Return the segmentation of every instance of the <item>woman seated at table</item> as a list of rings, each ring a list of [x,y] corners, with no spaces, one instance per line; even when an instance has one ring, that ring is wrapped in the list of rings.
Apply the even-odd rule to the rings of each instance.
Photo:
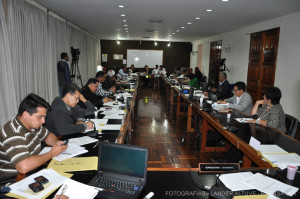
[[[265,90],[263,98],[265,99],[261,100],[257,100],[251,111],[251,114],[253,117],[258,119],[254,119],[249,123],[254,123],[273,128],[284,133],[286,132],[285,121],[285,115],[282,107],[280,104],[281,92],[279,88],[275,87],[270,87]],[[261,107],[259,106],[262,105]]]
[[[190,73],[192,74],[189,74],[189,78],[190,80],[189,84],[190,86],[195,88],[199,90],[200,88],[199,82],[197,78],[196,78],[194,74]]]

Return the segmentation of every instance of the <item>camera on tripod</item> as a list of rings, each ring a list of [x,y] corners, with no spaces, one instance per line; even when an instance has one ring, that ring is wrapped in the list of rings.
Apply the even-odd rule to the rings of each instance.
[[[73,46],[69,48],[71,48],[72,59],[79,60],[80,51],[78,47],[78,49],[74,49]]]
[[[218,66],[219,64],[220,70],[219,68],[220,72],[222,72],[226,71],[230,72],[228,68],[227,68],[225,64],[226,60],[226,58],[222,58],[224,59],[218,59],[217,62]]]

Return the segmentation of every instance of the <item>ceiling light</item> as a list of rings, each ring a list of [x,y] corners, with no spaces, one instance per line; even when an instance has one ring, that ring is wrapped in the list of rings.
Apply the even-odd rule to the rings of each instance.
[[[205,10],[208,12],[209,12],[213,11],[210,9]]]
[[[126,27],[129,25],[125,24],[123,25]]]
[[[193,24],[191,22],[187,22],[188,26],[189,25]]]
[[[123,22],[126,22],[126,19],[124,19]]]
[[[171,42],[170,41],[167,45],[169,48],[171,46]]]
[[[230,0],[222,0],[222,2],[228,2]]]
[[[176,32],[179,32],[181,30],[176,30]]]
[[[168,35],[171,37],[173,35]]]
[[[183,26],[180,28],[185,29],[185,27]]]
[[[128,30],[127,26],[126,28],[123,29]]]
[[[126,6],[122,5],[118,5],[119,8],[124,8]]]
[[[126,34],[127,33],[130,31],[126,30]]]
[[[174,35],[176,33],[171,33]]]
[[[125,17],[126,15],[125,14],[121,14],[121,17]]]
[[[200,17],[195,17],[196,20],[200,20]]]
[[[157,46],[157,42],[155,40],[154,45]]]
[[[117,39],[116,42],[119,46],[120,42],[119,39],[118,41]]]

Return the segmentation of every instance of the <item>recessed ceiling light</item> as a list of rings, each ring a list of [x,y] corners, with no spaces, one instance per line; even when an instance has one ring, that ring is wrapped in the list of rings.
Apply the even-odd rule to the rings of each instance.
[[[122,21],[125,22],[126,22],[126,18],[125,20]]]
[[[222,0],[222,2],[228,2],[230,0]]]
[[[208,12],[209,12],[213,11],[210,9],[205,10]]]
[[[176,33],[171,33],[174,35]]]
[[[180,28],[185,29],[185,27],[183,26]]]
[[[126,6],[122,5],[118,5],[119,8],[124,8]]]
[[[125,24],[123,25],[126,27],[129,25]]]
[[[193,24],[191,22],[187,22],[188,26],[189,25]]]
[[[125,32],[128,33],[130,31],[126,30]]]
[[[199,20],[201,18],[199,17],[195,17],[196,20]]]
[[[176,32],[179,32],[181,30],[176,30]]]
[[[125,17],[126,15],[125,14],[121,14],[121,17]]]
[[[168,35],[171,37],[173,35]]]

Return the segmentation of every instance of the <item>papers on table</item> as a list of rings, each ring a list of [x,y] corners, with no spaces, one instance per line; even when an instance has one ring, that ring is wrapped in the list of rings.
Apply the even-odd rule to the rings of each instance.
[[[274,145],[260,145],[258,151],[260,151],[262,153],[288,153],[288,152],[279,147],[280,146]]]
[[[91,121],[95,123],[97,125],[103,125],[107,124],[108,120],[109,119],[91,119]]]
[[[63,195],[65,195],[69,197],[70,199],[74,198],[87,199],[91,199],[95,197],[98,193],[98,189],[97,189],[94,187],[78,182],[71,179],[67,179],[58,191],[57,191],[56,195],[60,195],[63,191]],[[64,188],[64,192],[63,190]]]
[[[233,118],[240,123],[249,123],[246,121],[251,121],[254,119],[250,118]]]
[[[123,119],[124,117],[124,115],[106,115],[105,114],[104,119]]]
[[[32,199],[39,199],[44,197],[49,194],[55,189],[65,182],[68,178],[64,176],[61,175],[52,169],[43,169],[32,175],[18,182],[11,185],[10,186],[11,190],[10,193],[16,194],[20,196]],[[45,188],[41,191],[36,193],[32,191],[29,187],[29,184],[33,183],[36,181],[33,179],[41,175],[48,179],[50,181],[42,186]]]
[[[126,112],[123,110],[118,110],[114,111],[109,110],[101,112],[101,114],[106,115],[124,115]]]
[[[217,111],[227,109],[229,108],[229,105],[227,104],[222,104],[214,103],[212,107],[213,107],[214,110],[219,110]]]
[[[298,154],[294,153],[262,153],[263,157],[273,166],[277,166],[282,169],[288,168],[286,167],[289,165],[300,166],[300,157]]]
[[[226,187],[233,191],[245,190],[249,190],[253,189],[252,187],[242,182],[245,180],[249,177],[253,175],[251,172],[242,172],[240,173],[222,174],[221,173],[220,179]]]
[[[113,111],[117,111],[118,109],[119,108],[105,107],[101,107],[99,111],[110,111],[108,110]]]
[[[277,198],[273,195],[276,191],[280,191],[290,196],[294,195],[298,190],[298,188],[288,185],[272,178],[264,175],[260,173],[253,174],[250,172],[240,172],[242,173],[222,174],[220,177],[220,179],[226,187],[233,191],[238,191],[255,189],[262,192],[272,196],[271,198]]]
[[[256,150],[258,150],[260,146],[260,144],[261,142],[256,139],[252,136],[251,137],[249,143],[250,147],[251,146]]]
[[[281,192],[286,194],[290,196],[294,195],[298,190],[298,188],[291,186],[274,179],[259,173],[256,173],[244,181],[243,182],[262,192],[266,193],[271,196],[277,191],[281,191]]]
[[[99,127],[103,130],[118,130],[118,132],[121,128],[121,125],[107,125],[109,124],[105,125],[101,128],[102,127]]]
[[[68,144],[68,147],[66,151],[64,152],[63,152],[57,156],[53,157],[53,159],[55,159],[59,161],[65,160],[66,159],[71,158],[78,155],[88,152],[84,147],[81,147],[77,145],[72,144]],[[46,147],[39,153],[42,154],[49,152],[51,149],[51,147]]]
[[[69,144],[76,145],[85,145],[91,143],[99,141],[97,140],[99,139],[92,138],[88,136],[82,136],[84,137],[73,138],[69,139]]]
[[[52,159],[47,168],[50,169],[50,168],[58,172],[63,172],[78,171],[93,170],[97,170],[98,166],[98,157],[94,156],[90,157],[82,157],[70,158],[62,161],[58,161],[54,159]]]

